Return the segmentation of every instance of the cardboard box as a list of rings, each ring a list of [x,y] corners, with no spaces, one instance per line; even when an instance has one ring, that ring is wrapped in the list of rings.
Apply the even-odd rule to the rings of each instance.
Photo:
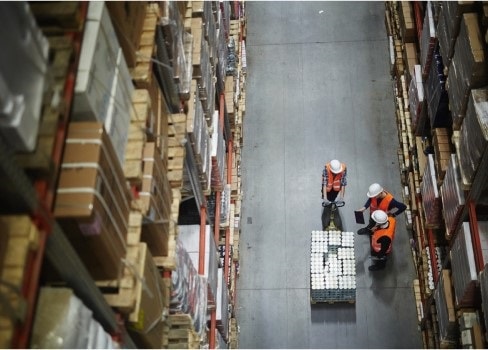
[[[54,212],[56,218],[63,228],[65,233],[94,279],[113,279],[119,277],[121,270],[121,259],[125,257],[128,228],[128,220],[130,209],[130,193],[125,182],[121,167],[116,158],[111,144],[100,122],[75,122],[70,124],[61,168]]]
[[[164,287],[163,280],[145,243],[139,243],[139,261],[143,261],[142,271],[144,286],[140,283],[138,283],[135,291],[137,300],[135,309],[129,316],[129,331],[136,344],[141,348],[162,348],[163,332],[163,312],[165,304],[168,302],[165,298],[163,293]]]
[[[141,190],[139,194],[141,199],[143,214],[147,217],[147,222],[143,224],[142,229],[141,240],[147,242],[153,256],[168,256],[169,223],[171,212],[172,195],[171,188],[167,175],[167,171],[163,165],[160,153],[154,142],[147,142],[144,148],[143,157],[143,180]]]

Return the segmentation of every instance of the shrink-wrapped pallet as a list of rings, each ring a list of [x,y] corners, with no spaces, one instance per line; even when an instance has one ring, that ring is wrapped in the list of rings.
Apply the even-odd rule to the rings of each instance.
[[[441,1],[441,10],[439,14],[437,28],[437,32],[440,48],[440,53],[444,60],[445,65],[449,66],[454,53],[454,48],[457,36],[458,36],[462,14],[470,11],[473,9],[474,1]]]
[[[467,189],[471,186],[477,171],[480,162],[486,150],[488,142],[488,88],[471,90],[466,116],[460,131],[459,146],[459,150],[458,154],[463,184]]]
[[[458,130],[466,113],[470,90],[482,87],[488,82],[488,69],[484,49],[483,38],[480,30],[476,13],[468,13],[463,15],[459,35],[456,41],[454,54],[448,77],[450,107],[453,114],[455,130]]]
[[[224,180],[225,160],[226,160],[225,153],[225,142],[223,132],[223,126],[219,122],[219,112],[215,110],[213,118],[213,128],[211,138],[211,148],[212,170],[211,185],[213,190],[218,191],[223,191]]]
[[[446,237],[449,238],[453,236],[456,227],[465,205],[465,199],[464,192],[462,189],[462,183],[460,171],[456,155],[452,154],[442,185],[440,189],[443,206],[443,214],[446,230]]]
[[[422,31],[420,41],[420,61],[422,68],[422,76],[425,78],[428,74],[432,61],[434,50],[437,44],[437,36],[435,28],[434,18],[430,0],[427,4],[425,13],[424,18]]]
[[[425,82],[425,97],[428,115],[430,120],[430,124],[432,128],[447,127],[451,125],[452,120],[449,111],[447,90],[445,89],[446,78],[443,72],[444,67],[443,60],[439,53],[438,45],[434,51],[432,63],[428,72],[428,75]]]
[[[485,329],[488,329],[488,275],[488,264],[486,264],[484,268],[480,273],[479,277],[481,294],[481,307],[483,312],[484,318],[484,323]]]
[[[411,80],[408,93],[409,101],[409,107],[412,120],[412,126],[415,131],[416,135],[420,136],[423,130],[419,126],[423,125],[425,113],[424,93],[423,82],[420,65],[414,65],[414,75]]]
[[[74,293],[71,289],[65,288],[42,287],[40,290],[30,347],[35,348],[68,349],[116,349],[120,347],[112,339],[112,338],[93,317],[93,313]]]
[[[478,279],[477,274],[472,240],[470,227],[468,222],[463,222],[453,241],[450,253],[453,283],[454,287],[456,304],[457,307],[475,307],[475,290]]]
[[[208,289],[208,303],[214,305],[215,305],[216,301],[218,281],[218,270],[219,260],[216,245],[210,225],[205,225],[205,240],[204,257],[204,271],[203,276],[207,279]],[[178,238],[188,254],[192,262],[193,266],[198,266],[199,262],[200,250],[199,242],[200,238],[200,225],[178,225],[179,233]]]
[[[485,264],[488,263],[488,221],[477,221],[477,225],[480,242],[481,253],[483,258],[483,261]]]
[[[459,336],[459,327],[456,321],[456,315],[452,291],[451,280],[451,270],[442,270],[439,275],[439,280],[435,291],[434,292],[434,299],[436,306],[440,341],[445,342],[451,342],[456,344]]]
[[[437,186],[437,182],[435,172],[435,167],[433,155],[429,154],[427,158],[427,164],[422,180],[421,186],[421,190],[423,206],[425,217],[425,226],[428,228],[439,228],[441,221],[441,200]]]
[[[207,297],[206,278],[199,275],[192,262],[191,258],[183,246],[178,238],[176,246],[176,252],[177,262],[176,270],[172,271],[171,280],[170,314],[186,314],[190,316],[192,320],[192,325],[193,329],[196,333],[201,334],[205,327],[206,321]]]
[[[225,340],[227,340],[229,336],[229,321],[230,317],[229,306],[230,303],[229,292],[227,285],[227,281],[225,279],[224,273],[224,268],[218,268],[218,276],[219,280],[217,297],[216,314],[217,327]]]

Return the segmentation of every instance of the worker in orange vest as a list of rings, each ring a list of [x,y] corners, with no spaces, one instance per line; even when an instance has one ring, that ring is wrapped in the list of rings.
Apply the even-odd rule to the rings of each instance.
[[[388,216],[396,217],[405,211],[407,207],[404,203],[396,200],[390,193],[383,189],[383,187],[377,183],[374,183],[370,185],[367,193],[368,199],[362,208],[361,208],[356,211],[364,212],[369,206],[370,210],[370,214],[379,209],[387,213]],[[368,230],[374,227],[375,223],[370,215],[369,223],[366,227],[362,228],[358,231],[358,234],[364,234],[368,232],[364,232],[360,233],[359,231]]]
[[[335,158],[328,163],[324,167],[322,175],[322,198],[326,197],[329,202],[334,202],[339,194],[341,198],[344,198],[345,192],[345,188],[347,184],[347,168],[345,164],[340,162]]]
[[[368,267],[369,271],[377,271],[385,268],[388,255],[391,253],[393,241],[394,240],[396,225],[396,220],[393,216],[388,216],[386,212],[382,210],[375,210],[371,216],[375,223],[375,225],[369,232],[371,251],[371,255],[374,263]]]

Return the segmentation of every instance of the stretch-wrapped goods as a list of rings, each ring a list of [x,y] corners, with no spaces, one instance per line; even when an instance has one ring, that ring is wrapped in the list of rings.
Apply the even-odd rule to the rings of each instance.
[[[435,47],[437,43],[437,36],[434,23],[434,19],[430,0],[427,3],[424,19],[420,41],[420,61],[422,68],[422,73],[423,77],[426,77],[430,68]]]
[[[464,208],[465,200],[464,192],[462,189],[462,184],[461,175],[456,155],[452,154],[442,185],[440,189],[443,206],[443,212],[446,229],[446,236],[450,237],[453,235],[460,217]]]
[[[481,89],[476,89],[471,91],[469,102],[465,119],[460,130],[459,149],[459,154],[458,154],[463,183],[467,188],[471,185],[482,157],[486,150],[488,142],[488,87]]]
[[[171,287],[170,306],[170,313],[175,314],[181,313],[190,315],[193,322],[193,328],[199,335],[205,329],[207,304],[207,282],[205,277],[199,275],[192,262],[191,258],[183,246],[180,240],[177,239],[176,249],[177,263],[176,270],[172,271],[171,278],[172,283]]]
[[[441,10],[438,19],[437,32],[440,48],[440,53],[445,61],[445,65],[449,66],[451,60],[454,54],[454,48],[458,34],[459,34],[461,19],[463,14],[472,10],[474,6],[474,1],[441,1]]]
[[[452,63],[449,69],[448,82],[449,87],[448,91],[451,111],[453,115],[454,127],[457,131],[462,123],[465,115],[471,89],[482,88],[488,81],[488,71],[484,49],[483,40],[480,30],[476,13],[468,13],[463,15],[459,36],[456,41],[455,50]]]
[[[454,240],[450,253],[452,273],[453,285],[454,285],[456,305],[459,307],[474,307],[475,299],[475,290],[477,281],[478,281],[472,240],[470,227],[468,222],[463,222]]]
[[[451,271],[443,269],[439,274],[439,280],[435,291],[434,292],[434,297],[437,314],[440,340],[444,342],[453,342],[457,343],[459,335],[459,326],[457,322],[453,298],[451,282]]]
[[[427,228],[438,228],[440,224],[441,218],[441,201],[438,189],[437,184],[434,159],[432,154],[427,155],[427,165],[425,168],[424,174],[422,178],[421,189],[422,199],[423,203],[423,207],[426,221],[425,222]]]

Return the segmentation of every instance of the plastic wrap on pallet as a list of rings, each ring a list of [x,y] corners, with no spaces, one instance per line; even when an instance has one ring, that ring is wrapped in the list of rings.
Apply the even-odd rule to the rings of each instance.
[[[170,313],[176,314],[178,313],[189,314],[193,321],[194,330],[199,334],[205,329],[206,320],[207,298],[207,282],[205,277],[200,276],[193,265],[191,258],[178,238],[176,242],[176,251],[177,263],[176,269],[172,271],[171,278]]]
[[[189,63],[191,60],[191,55],[188,55],[185,51],[185,34],[184,25],[178,7],[178,2],[171,1],[162,3],[166,8],[162,11],[164,15],[160,19],[160,23],[162,27],[168,56],[172,69],[174,78],[177,83],[178,91],[181,95],[187,95],[190,89],[191,73],[191,67]]]
[[[219,262],[216,243],[210,225],[206,225],[205,227],[204,270],[203,275],[207,280],[209,292],[208,297],[208,302],[214,305],[216,300],[218,279],[217,273]],[[198,266],[200,253],[200,225],[179,225],[178,227],[179,231],[178,238],[189,255],[194,267]]]
[[[434,19],[432,9],[432,3],[428,0],[427,4],[424,18],[422,31],[420,41],[420,61],[422,68],[422,76],[426,77],[429,71],[432,60],[434,50],[437,43],[437,35],[435,30]]]
[[[462,189],[462,182],[460,170],[458,164],[457,156],[452,153],[449,163],[443,182],[440,189],[443,206],[443,215],[446,228],[446,237],[452,237],[464,208],[465,200],[464,192]]]
[[[218,268],[218,275],[219,281],[217,299],[216,317],[217,323],[217,327],[225,340],[227,340],[229,335],[230,307],[229,309],[229,292],[227,284],[225,280],[224,272],[224,268]]]
[[[221,227],[226,227],[229,225],[230,213],[231,188],[230,184],[225,184],[223,192],[222,190],[221,201],[220,223]]]
[[[465,118],[460,130],[459,147],[458,159],[459,159],[463,184],[468,188],[473,181],[475,175],[479,164],[487,148],[488,140],[488,88],[482,89],[475,89],[471,91]]]
[[[236,72],[237,66],[237,60],[236,43],[234,39],[234,37],[230,37],[229,40],[227,47],[227,60],[226,75],[229,76],[234,76],[238,73]]]
[[[477,281],[477,273],[471,236],[471,231],[468,222],[463,222],[453,241],[450,253],[453,283],[454,287],[456,304],[459,307],[475,307],[475,289]]]
[[[437,228],[440,226],[441,218],[441,199],[438,191],[435,170],[435,165],[433,155],[429,154],[427,157],[427,165],[424,172],[422,179],[421,188],[422,199],[424,212],[426,221],[425,220],[426,227],[431,228]]]
[[[425,85],[425,96],[428,114],[430,119],[430,124],[432,128],[447,127],[451,126],[452,120],[449,112],[448,97],[445,86],[446,82],[446,78],[443,72],[444,68],[443,60],[439,53],[439,46],[437,45],[434,51],[432,63],[428,73]]]
[[[214,6],[213,1],[204,1],[203,15],[204,23],[205,23],[204,28],[204,35],[209,45],[209,50],[210,56],[213,60],[215,58],[217,50],[217,33],[216,14],[214,10]]]
[[[478,229],[480,241],[480,244],[483,260],[486,265],[488,262],[488,221],[478,221]]]
[[[218,88],[218,92],[222,92],[224,88],[227,64],[227,40],[228,28],[225,32],[224,25],[224,20],[222,16],[220,18],[221,23],[217,31],[217,49],[218,61],[216,67],[216,72]]]
[[[440,53],[444,60],[445,65],[448,67],[453,56],[455,43],[459,33],[461,20],[463,13],[469,12],[473,9],[474,1],[441,1],[441,9],[438,21],[437,31],[440,47]]]
[[[488,82],[488,69],[484,52],[482,39],[477,21],[477,16],[475,13],[463,14],[459,35],[456,41],[455,50],[451,65],[449,69],[448,78],[448,91],[449,99],[453,120],[453,126],[455,130],[459,130],[465,116],[470,93],[470,89],[481,88]]]
[[[221,125],[219,125],[219,112],[215,110],[213,117],[213,123],[214,127],[212,128],[211,143],[212,170],[211,185],[214,190],[222,190],[224,183],[225,157],[225,142],[223,134],[223,129]]]
[[[0,19],[3,28],[0,34],[0,41],[2,45],[2,53],[0,60],[0,134],[13,151],[32,151],[36,148],[47,67],[49,43],[38,26],[27,2],[1,2],[0,7]]]
[[[480,273],[479,278],[481,294],[481,307],[483,312],[484,318],[484,323],[485,329],[488,329],[488,264],[485,264],[484,268]]]
[[[437,284],[437,287],[434,292],[434,299],[436,307],[439,332],[439,337],[441,341],[454,342],[458,342],[459,331],[459,327],[457,323],[451,284],[450,270],[442,270],[439,276],[439,280]]]
[[[246,44],[245,40],[242,40],[240,44],[241,44],[241,51],[240,49],[241,55],[241,62],[242,70],[245,74],[247,70],[247,59],[246,48]]]
[[[71,289],[65,288],[42,287],[40,290],[36,314],[33,327],[30,348],[69,349],[118,349],[119,345],[112,340],[112,338],[92,316],[93,314],[74,293]]]
[[[409,106],[412,123],[414,130],[417,130],[417,126],[422,123],[424,110],[424,92],[423,83],[420,65],[414,65],[414,77],[411,79],[408,93],[409,99]]]
[[[465,13],[462,17],[460,32],[455,45],[454,59],[458,60],[463,81],[469,88],[477,88],[482,86],[487,83],[487,77],[488,70],[484,48],[483,37],[480,30],[477,13]]]

